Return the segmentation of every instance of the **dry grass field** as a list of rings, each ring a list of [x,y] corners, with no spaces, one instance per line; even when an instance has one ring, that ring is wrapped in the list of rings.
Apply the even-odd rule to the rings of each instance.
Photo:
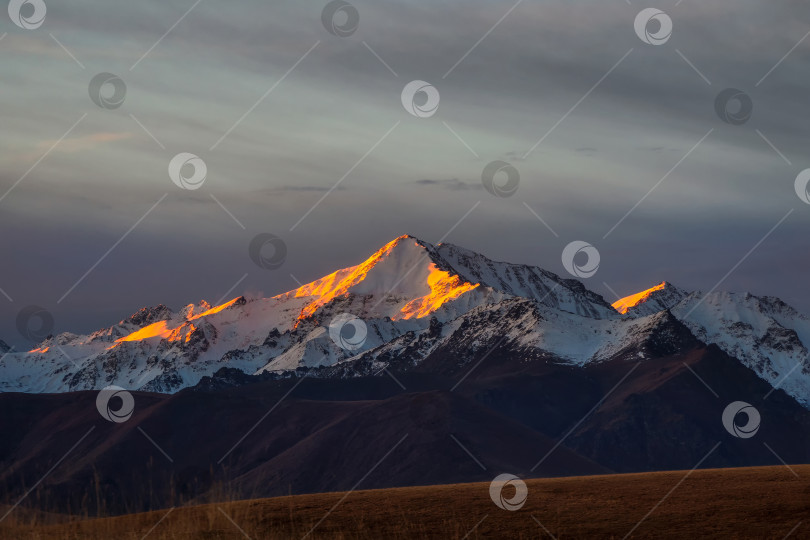
[[[295,496],[204,505],[99,519],[73,519],[59,523],[59,516],[40,515],[17,508],[0,525],[2,538],[55,540],[60,539],[262,539],[311,538],[316,539],[503,538],[621,538],[681,538],[810,538],[810,466],[793,466],[796,476],[786,466],[696,471],[687,477],[684,471],[637,474],[528,480],[528,499],[522,509],[512,512],[502,510],[490,501],[487,483],[375,490]]]

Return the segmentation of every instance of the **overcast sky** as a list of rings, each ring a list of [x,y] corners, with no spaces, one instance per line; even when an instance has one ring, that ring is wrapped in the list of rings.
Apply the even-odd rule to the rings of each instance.
[[[32,303],[52,311],[58,331],[84,332],[116,322],[142,306],[164,303],[175,309],[194,301],[244,293],[277,294],[359,261],[396,236],[407,232],[432,243],[444,239],[500,260],[534,264],[565,275],[560,255],[570,241],[585,240],[600,250],[601,267],[585,284],[614,302],[608,286],[623,296],[666,280],[688,289],[712,289],[790,210],[794,210],[724,281],[720,288],[777,296],[810,313],[810,290],[807,286],[810,207],[797,197],[793,181],[810,163],[810,37],[810,7],[799,1],[667,1],[656,5],[635,0],[553,1],[351,1],[360,17],[356,31],[344,38],[329,33],[321,20],[325,2],[292,0],[101,2],[47,0],[47,15],[39,28],[24,30],[4,16],[0,25],[3,78],[0,141],[0,222],[2,228],[0,338],[18,345],[15,317]],[[169,161],[181,151],[198,155],[208,167],[204,185],[193,192],[174,185],[168,174]],[[498,198],[482,188],[481,171],[493,160],[509,161],[521,174],[516,194]],[[429,82],[440,94],[438,110],[426,119],[412,115],[402,106],[401,90],[414,79]],[[252,237],[271,232],[285,241],[288,255],[280,269],[259,269],[247,254]],[[661,45],[646,44],[633,29],[637,14],[647,7],[661,8],[672,21],[672,36]],[[728,87],[742,90],[753,102],[752,118],[739,126],[725,123],[715,111],[715,97]],[[108,109],[95,105],[87,88],[95,74],[116,74],[127,87],[122,106]],[[347,23],[345,11],[334,16],[338,27]],[[656,36],[660,24],[652,20],[646,29]]]

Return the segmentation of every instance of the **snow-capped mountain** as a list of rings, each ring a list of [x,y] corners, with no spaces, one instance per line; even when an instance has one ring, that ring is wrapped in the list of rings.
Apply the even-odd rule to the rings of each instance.
[[[776,299],[726,293],[687,293],[666,282],[611,304],[576,280],[565,279],[540,268],[494,261],[474,252],[449,244],[433,245],[408,235],[392,240],[359,265],[342,269],[284,294],[268,298],[238,297],[215,307],[203,301],[175,312],[163,305],[143,309],[115,325],[87,335],[64,333],[49,337],[28,352],[7,352],[0,362],[0,391],[55,392],[100,388],[113,384],[131,389],[172,392],[195,384],[226,366],[248,374],[284,374],[302,369],[322,377],[374,375],[390,368],[400,371],[437,365],[440,358],[455,358],[459,364],[479,353],[497,348],[522,361],[553,362],[578,366],[617,358],[648,359],[669,355],[691,343],[714,343],[775,386],[780,385],[802,403],[810,402],[810,377],[803,367],[793,368],[805,359],[810,338],[810,320]]]
[[[480,255],[449,245],[434,246],[406,235],[389,242],[360,265],[342,269],[292,291],[274,297],[248,300],[240,296],[214,308],[205,302],[191,304],[176,313],[164,306],[145,308],[115,325],[88,335],[65,333],[50,337],[28,352],[8,354],[0,364],[0,383],[6,391],[53,392],[99,388],[112,384],[129,388],[171,392],[194,384],[224,365],[250,373],[332,365],[407,334],[427,331],[433,318],[440,324],[455,320],[479,306],[492,305],[519,295],[541,305],[600,320],[620,318],[609,304],[576,281],[563,279],[542,269],[491,261]],[[358,347],[341,347],[329,333],[329,323],[342,313],[361,318],[368,333]]]
[[[718,345],[723,351],[739,360],[773,386],[781,388],[805,405],[810,404],[810,368],[807,361],[810,342],[810,319],[775,297],[759,297],[746,293],[714,292],[707,294],[700,292],[687,293],[665,282],[657,286],[622,299],[612,305],[627,316],[642,317],[652,312],[666,310],[691,330],[696,337],[705,343]]]

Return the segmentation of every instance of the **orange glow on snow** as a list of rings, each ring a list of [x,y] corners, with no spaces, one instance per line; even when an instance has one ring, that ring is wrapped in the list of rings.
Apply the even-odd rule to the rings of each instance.
[[[166,338],[170,341],[182,341],[189,342],[191,334],[196,329],[193,324],[189,323],[185,323],[180,326],[174,329]]]
[[[429,275],[427,281],[432,293],[428,295],[411,301],[401,310],[403,319],[418,318],[424,317],[436,311],[445,303],[454,299],[475,288],[480,284],[465,283],[457,276],[451,275],[447,272],[439,269],[435,264],[431,263]]]
[[[118,339],[110,349],[123,342],[138,341],[154,338],[168,339],[170,341],[189,341],[193,332],[198,328],[189,321],[197,320],[220,312],[235,304],[240,297],[237,297],[225,303],[207,310],[195,315],[190,311],[185,322],[174,328],[168,328],[168,321],[159,321],[142,328],[128,335]]]
[[[159,321],[157,322],[142,328],[124,337],[118,339],[117,342],[134,341],[138,341],[156,337],[167,338],[171,335],[173,330],[167,328],[167,321]]]
[[[318,298],[304,307],[298,317],[299,321],[310,316],[319,308],[336,298],[347,294],[352,286],[362,281],[375,264],[389,253],[405,236],[401,236],[385,245],[362,264],[351,268],[335,272],[317,281],[301,287],[295,291],[295,297],[303,297],[314,296]],[[346,271],[350,271],[339,280],[338,275]]]
[[[49,351],[50,347],[48,346],[40,348],[39,348],[29,351],[29,353],[46,353]]]
[[[612,307],[620,313],[625,314],[631,308],[641,303],[649,297],[653,292],[661,290],[665,288],[666,282],[661,283],[644,291],[623,298],[612,304]]]
[[[199,314],[192,316],[187,319],[189,321],[212,315],[220,312],[227,308],[232,306],[240,297],[237,297],[225,303],[218,306],[213,307]]]
[[[408,235],[403,235],[388,243],[360,265],[337,271],[321,279],[295,290],[295,297],[316,297],[313,301],[303,307],[298,317],[298,322],[313,315],[318,309],[336,298],[346,295],[353,286],[363,281],[372,268],[392,251],[401,240],[408,239]],[[424,317],[437,310],[445,303],[477,287],[477,284],[463,282],[460,278],[440,269],[431,263],[429,269],[430,273],[427,279],[427,286],[431,289],[429,294],[411,301],[401,309],[402,316],[394,318],[408,319]]]

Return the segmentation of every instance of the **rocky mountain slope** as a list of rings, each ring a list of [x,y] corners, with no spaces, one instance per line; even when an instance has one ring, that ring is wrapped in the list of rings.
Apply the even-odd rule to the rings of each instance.
[[[125,423],[108,422],[97,411],[97,391],[50,394],[0,393],[0,502],[15,504],[37,479],[46,478],[23,503],[54,511],[77,511],[93,515],[172,507],[189,503],[353,489],[360,482],[360,489],[486,481],[504,471],[524,478],[660,470],[725,467],[807,462],[810,458],[810,412],[782,391],[771,392],[771,386],[718,347],[702,345],[677,318],[663,312],[639,329],[641,336],[634,346],[617,352],[612,359],[580,365],[523,358],[516,353],[521,344],[500,342],[497,337],[471,354],[463,341],[450,341],[412,369],[391,362],[388,376],[358,376],[361,365],[300,369],[297,377],[267,374],[247,381],[225,367],[196,386],[170,395],[133,391],[134,413]],[[723,426],[722,416],[727,404],[740,398],[756,406],[763,423],[753,439],[734,438]],[[785,482],[794,478],[785,468]],[[352,376],[337,376],[340,368]]]
[[[808,362],[808,346],[810,342],[810,319],[775,297],[759,297],[747,293],[713,292],[706,294],[699,292],[688,293],[666,282],[660,285],[614,303],[615,308],[628,316],[642,318],[655,311],[668,310],[704,343],[715,344],[728,354],[738,359],[774,387],[782,388],[806,406],[810,403],[810,366]]]

